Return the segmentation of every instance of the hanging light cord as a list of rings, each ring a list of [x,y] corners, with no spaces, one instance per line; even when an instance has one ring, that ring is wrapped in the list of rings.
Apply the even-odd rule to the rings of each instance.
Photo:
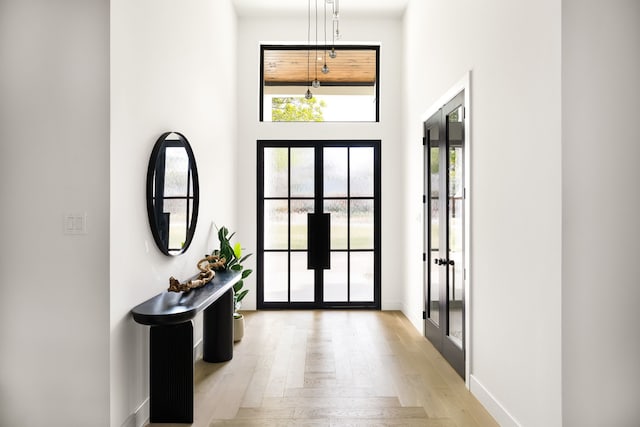
[[[330,53],[330,57],[334,59],[336,58],[335,43],[335,32],[336,20],[334,19],[335,15],[335,1],[333,1],[332,4],[332,48]]]
[[[307,48],[308,46],[307,53],[307,86],[310,86],[310,73],[309,69],[310,65],[310,22],[311,7],[310,6],[311,0],[308,0],[308,32],[307,37],[308,41]]]
[[[326,23],[327,9],[326,0],[324,2],[324,66],[326,67],[327,44],[326,30],[327,26]]]
[[[315,0],[315,41],[316,53],[316,57],[314,61],[315,77],[315,81],[318,82],[317,75],[317,65],[318,45],[318,14],[317,1],[319,0]]]

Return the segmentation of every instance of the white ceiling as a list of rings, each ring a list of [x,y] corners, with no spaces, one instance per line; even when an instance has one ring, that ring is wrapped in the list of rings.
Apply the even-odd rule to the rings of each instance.
[[[236,8],[236,11],[239,16],[270,16],[297,15],[306,14],[308,5],[307,0],[232,0]],[[404,13],[408,0],[339,0],[341,16],[349,15],[354,17],[361,16],[400,16]],[[317,0],[319,10],[322,9],[324,0]],[[312,11],[315,7],[315,0],[311,0],[311,5]]]

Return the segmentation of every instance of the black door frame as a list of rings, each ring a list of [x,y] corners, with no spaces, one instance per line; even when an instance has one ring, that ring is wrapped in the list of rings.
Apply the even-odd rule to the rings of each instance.
[[[332,308],[367,309],[381,310],[381,140],[349,140],[257,140],[257,198],[256,202],[257,210],[257,251],[256,255],[257,309],[328,309]],[[373,197],[374,213],[374,300],[370,302],[323,302],[322,291],[323,269],[316,269],[314,274],[315,290],[315,302],[264,302],[264,295],[264,202],[264,149],[268,147],[308,147],[315,148],[319,157],[316,157],[316,165],[322,165],[322,147],[372,147],[374,151],[374,193]],[[315,212],[322,212],[323,190],[322,167],[315,167]],[[290,269],[287,274],[288,286],[290,292]],[[358,252],[349,248],[346,252]],[[347,200],[358,199],[349,196]],[[295,252],[289,248],[288,253]]]

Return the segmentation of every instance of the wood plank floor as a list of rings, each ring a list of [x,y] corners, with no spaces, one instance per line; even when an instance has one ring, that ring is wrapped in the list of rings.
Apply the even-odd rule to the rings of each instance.
[[[415,330],[401,312],[361,311],[263,311],[246,313],[245,338],[234,346],[234,359],[228,363],[212,364],[197,361],[195,371],[195,413],[194,426],[305,426],[322,427],[371,426],[482,427],[498,425],[466,388],[463,381],[428,342]]]

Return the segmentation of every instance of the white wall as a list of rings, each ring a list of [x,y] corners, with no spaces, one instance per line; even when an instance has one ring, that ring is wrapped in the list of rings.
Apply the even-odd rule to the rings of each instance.
[[[396,17],[355,20],[345,10],[341,15],[340,26],[344,43],[355,42],[379,42],[381,63],[380,80],[380,123],[259,123],[260,42],[297,42],[305,44],[307,39],[307,16],[279,18],[272,16],[265,17],[241,16],[239,21],[238,36],[238,145],[241,154],[238,158],[237,188],[241,198],[238,215],[239,223],[238,239],[248,248],[256,249],[256,141],[260,139],[381,139],[382,149],[382,259],[393,258],[382,266],[382,309],[400,309],[402,296],[402,286],[398,279],[397,260],[404,258],[402,231],[402,176],[397,172],[402,168],[400,119],[401,19]],[[250,276],[247,284],[251,292],[243,302],[243,309],[254,309],[256,305],[255,276]],[[323,36],[321,29],[318,36]]]
[[[192,275],[196,259],[216,243],[209,230],[212,221],[236,228],[245,247],[255,247],[255,139],[302,138],[313,132],[315,138],[381,138],[383,142],[383,255],[405,259],[405,281],[395,280],[395,269],[383,268],[383,308],[401,306],[417,327],[422,329],[421,240],[415,231],[421,229],[421,114],[468,70],[472,70],[473,211],[472,258],[472,387],[504,425],[549,426],[636,425],[640,418],[636,398],[640,344],[633,328],[639,323],[637,278],[640,235],[633,221],[640,202],[637,186],[638,130],[625,124],[634,124],[640,91],[633,72],[639,68],[639,5],[632,0],[616,0],[615,5],[571,0],[556,1],[511,4],[504,0],[450,3],[411,1],[402,39],[400,24],[393,19],[361,22],[342,18],[347,40],[383,41],[381,124],[290,124],[285,127],[257,123],[258,40],[304,40],[305,23],[243,17],[238,28],[230,3],[198,1],[178,4],[165,0],[111,1],[94,0],[0,1],[0,186],[2,235],[0,325],[0,425],[135,425],[143,422],[148,391],[148,330],[130,320],[131,307],[165,289],[168,275]],[[188,254],[171,260],[156,250],[146,222],[144,180],[149,153],[158,134],[168,129],[182,130],[192,143],[200,171],[203,197],[197,235]],[[69,212],[87,212],[88,235],[63,236],[63,214]],[[226,185],[216,185],[235,172],[240,198]],[[111,99],[109,95],[109,36],[111,43]],[[404,45],[404,62],[398,46]]]
[[[0,260],[0,420],[1,426],[107,426],[109,421],[109,80],[109,1],[51,0],[1,0],[0,5],[0,220],[1,249]],[[87,213],[87,235],[63,235],[64,213]]]
[[[111,213],[111,408],[111,425],[115,427],[140,425],[148,414],[148,327],[135,324],[129,313],[134,306],[166,289],[171,274],[183,281],[197,272],[196,263],[203,254],[219,246],[212,223],[235,227],[235,199],[232,182],[227,178],[234,174],[236,147],[235,51],[236,19],[230,1],[213,2],[205,0],[182,2],[167,0],[111,0]],[[196,235],[188,251],[179,257],[166,257],[156,247],[148,225],[145,201],[146,170],[152,147],[162,132],[171,130],[183,132],[192,146],[199,172],[201,200]],[[201,333],[200,317],[197,323],[197,340]]]
[[[422,228],[422,177],[421,114],[467,72],[471,70],[471,201],[471,304],[466,308],[471,321],[471,389],[490,409],[502,425],[557,426],[561,424],[561,199],[560,46],[560,1],[514,2],[506,0],[435,2],[411,0],[405,16],[404,48],[405,146],[407,208],[404,217],[407,246],[404,311],[417,327],[422,331],[422,240],[416,231]]]
[[[566,427],[616,426],[627,427],[640,425],[640,413],[638,385],[640,378],[640,336],[636,329],[640,322],[640,262],[640,228],[637,223],[640,206],[640,167],[640,134],[637,123],[640,110],[640,85],[636,73],[640,66],[640,2],[629,0],[607,2],[575,0],[563,0],[562,20],[563,28],[562,106],[563,122],[563,262],[562,328],[563,342],[563,420]]]

